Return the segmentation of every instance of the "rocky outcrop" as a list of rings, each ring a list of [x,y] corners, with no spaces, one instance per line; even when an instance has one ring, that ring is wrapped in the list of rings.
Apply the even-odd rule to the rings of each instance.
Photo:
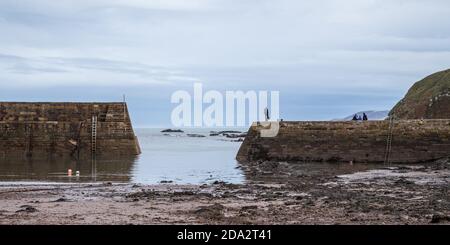
[[[394,115],[396,119],[450,119],[450,69],[443,71],[431,75],[413,85],[404,98],[391,110],[390,115]]]
[[[199,134],[187,134],[188,137],[199,138],[203,138],[207,136],[200,134]]]
[[[184,131],[179,129],[166,129],[161,131],[163,133],[184,133]]]

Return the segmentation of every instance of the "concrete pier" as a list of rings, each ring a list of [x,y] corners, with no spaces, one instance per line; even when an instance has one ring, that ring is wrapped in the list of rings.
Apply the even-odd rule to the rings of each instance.
[[[265,128],[256,124],[250,127],[248,134],[237,155],[237,159],[241,162],[263,160],[288,161],[352,162],[375,163],[381,163],[385,161],[390,122],[386,121],[371,121],[357,122],[353,121],[331,122],[279,122],[279,131],[275,137],[261,137],[261,131]],[[396,163],[414,163],[431,161],[450,156],[450,120],[444,119],[442,120],[402,120],[394,121],[392,129],[392,139],[389,162]]]
[[[23,154],[28,156],[46,154],[70,155],[89,154],[107,155],[140,155],[140,148],[137,138],[134,133],[126,103],[38,103],[16,102],[0,102],[0,155],[19,155]]]

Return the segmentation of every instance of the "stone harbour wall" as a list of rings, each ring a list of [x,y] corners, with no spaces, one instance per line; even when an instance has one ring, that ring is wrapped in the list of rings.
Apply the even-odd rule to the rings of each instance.
[[[247,161],[270,160],[281,161],[340,162],[381,163],[385,161],[390,121],[345,121],[340,122],[280,122],[280,128],[277,136],[269,138],[260,137],[260,131],[264,127],[253,124],[248,131],[248,135],[244,141],[237,155],[237,160],[243,162]],[[450,156],[450,120],[399,120],[394,122],[392,129],[392,141],[389,162],[396,163],[414,163],[431,161]]]
[[[92,154],[92,116],[97,116],[97,131],[95,153],[99,155],[136,155],[140,154],[139,144],[133,130],[126,103],[32,103],[0,102],[0,156],[13,154],[18,155],[54,154],[65,155]]]

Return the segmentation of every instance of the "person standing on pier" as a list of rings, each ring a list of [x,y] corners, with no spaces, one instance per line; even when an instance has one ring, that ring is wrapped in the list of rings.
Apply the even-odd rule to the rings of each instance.
[[[267,107],[264,109],[265,119],[265,121],[268,121],[270,119],[269,110]]]

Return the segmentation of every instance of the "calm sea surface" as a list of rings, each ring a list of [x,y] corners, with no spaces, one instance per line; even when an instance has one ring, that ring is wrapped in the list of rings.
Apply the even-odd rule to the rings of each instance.
[[[165,135],[159,131],[163,129],[135,129],[140,142],[142,154],[136,157],[125,157],[112,159],[100,158],[93,160],[89,158],[85,159],[61,158],[41,158],[37,159],[15,158],[0,158],[0,181],[17,182],[93,182],[105,181],[154,184],[166,181],[182,184],[188,183],[195,184],[209,183],[218,180],[234,183],[240,183],[244,181],[243,173],[238,168],[238,163],[234,160],[241,143],[235,142],[220,136],[209,136],[210,131],[220,131],[213,129],[186,129],[184,134],[172,133]],[[185,134],[201,134],[207,136],[203,138],[189,137]],[[73,176],[69,177],[66,172],[72,168]],[[76,171],[80,171],[80,176],[76,177]],[[242,128],[238,131],[247,131]]]

